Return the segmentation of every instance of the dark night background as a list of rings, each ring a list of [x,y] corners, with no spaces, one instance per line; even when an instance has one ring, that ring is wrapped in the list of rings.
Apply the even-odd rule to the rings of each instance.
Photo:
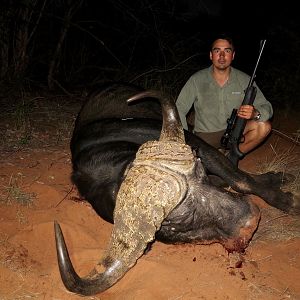
[[[297,10],[293,4],[288,2],[272,3],[268,1],[178,0],[143,0],[139,1],[113,0],[90,1],[79,0],[69,1],[25,0],[23,1],[1,1],[0,8],[1,52],[1,65],[0,74],[2,94],[20,90],[36,90],[40,89],[71,94],[76,90],[88,90],[107,81],[118,81],[129,82],[147,87],[162,89],[176,97],[184,83],[192,73],[210,64],[208,54],[210,42],[216,33],[228,32],[234,37],[237,54],[233,65],[251,75],[258,55],[260,39],[268,39],[257,73],[257,83],[274,106],[289,110],[299,106],[299,67],[300,63],[299,26]]]

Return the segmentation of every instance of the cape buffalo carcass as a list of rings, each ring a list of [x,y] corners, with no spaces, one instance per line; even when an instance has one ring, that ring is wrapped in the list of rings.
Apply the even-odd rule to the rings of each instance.
[[[299,213],[300,200],[289,193],[284,193],[281,189],[283,174],[269,173],[255,176],[245,173],[233,166],[225,156],[191,133],[183,131],[174,102],[154,91],[145,91],[126,85],[114,84],[91,95],[81,110],[77,118],[71,144],[73,170],[72,179],[81,194],[102,218],[114,224],[108,247],[101,262],[106,271],[102,273],[92,272],[84,278],[79,277],[72,266],[60,226],[55,221],[55,231],[58,261],[61,276],[64,284],[69,291],[83,295],[92,295],[106,290],[123,277],[143,254],[148,244],[156,239],[168,243],[192,243],[205,244],[219,242],[229,251],[244,251],[258,225],[260,217],[259,209],[249,201],[248,194],[257,195],[273,206],[290,213]],[[236,192],[232,193],[211,182],[209,175],[213,175],[232,187]]]

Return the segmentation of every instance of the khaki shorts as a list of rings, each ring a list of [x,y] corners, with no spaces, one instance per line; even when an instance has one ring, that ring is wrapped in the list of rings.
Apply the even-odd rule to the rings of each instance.
[[[225,132],[225,130],[221,130],[223,131],[213,132],[195,132],[194,130],[194,134],[196,135],[205,141],[209,144],[216,148],[221,148],[221,139],[223,135]]]

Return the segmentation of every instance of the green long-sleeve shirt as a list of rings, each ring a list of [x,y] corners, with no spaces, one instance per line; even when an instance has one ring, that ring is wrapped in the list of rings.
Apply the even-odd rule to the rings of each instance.
[[[201,70],[192,75],[182,89],[177,99],[176,104],[183,127],[186,129],[188,128],[186,119],[186,115],[194,103],[195,117],[194,131],[199,132],[214,132],[226,129],[227,125],[227,120],[230,116],[233,108],[239,108],[244,98],[244,92],[248,85],[250,78],[248,75],[232,67],[231,68],[230,77],[223,87],[220,87],[213,77],[212,74],[212,65],[211,67]],[[265,121],[271,118],[273,114],[272,104],[268,101],[267,101],[260,89],[254,84],[257,88],[257,92],[254,104],[255,108],[258,109],[261,114],[261,121]]]

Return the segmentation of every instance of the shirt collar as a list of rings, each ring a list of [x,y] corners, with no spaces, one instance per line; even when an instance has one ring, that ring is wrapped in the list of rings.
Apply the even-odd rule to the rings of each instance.
[[[228,80],[226,83],[226,85],[231,83],[232,81],[232,77],[233,79],[236,75],[234,74],[236,74],[235,70],[231,65],[230,67],[230,72]],[[209,70],[209,77],[211,81],[215,82],[215,80],[212,74],[213,72],[213,65],[211,64],[212,65],[208,68]]]

